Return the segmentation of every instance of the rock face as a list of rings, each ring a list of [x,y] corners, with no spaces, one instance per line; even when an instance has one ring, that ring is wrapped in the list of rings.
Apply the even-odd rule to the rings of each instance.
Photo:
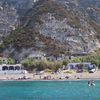
[[[0,42],[2,42],[2,38],[5,37],[10,34],[11,30],[15,30],[15,29],[18,25],[18,17],[17,10],[12,6],[10,6],[6,3],[4,3],[0,1]]]
[[[18,13],[22,15],[24,12],[32,8],[33,2],[33,0],[0,0],[1,3],[2,1],[3,5],[7,4],[11,7],[12,6],[16,9]]]
[[[100,48],[100,34],[99,36],[100,30],[100,4],[99,0],[0,0],[0,35],[6,37],[5,39],[0,38],[5,48],[3,50],[4,54],[9,55],[9,54],[13,54],[17,59],[22,58],[31,53],[28,53],[34,50],[39,50],[46,52],[47,54],[52,51],[53,52],[57,52],[57,50],[60,50],[60,52],[64,52],[69,50],[72,52],[90,52],[98,48]],[[24,37],[28,37],[29,41],[25,43],[24,44],[24,40],[28,40]],[[4,42],[6,38],[6,41],[11,40],[8,44]],[[14,37],[13,33],[16,34],[17,37]],[[20,52],[17,50],[20,46]],[[22,31],[18,31],[21,26],[20,30]],[[13,32],[10,34],[11,30]],[[19,47],[16,49],[17,45]],[[4,45],[7,44],[7,47]],[[23,42],[22,40],[21,38],[23,38]],[[24,30],[28,29],[27,30],[27,31]],[[7,6],[8,8],[5,7]],[[52,48],[55,47],[54,49]]]
[[[37,26],[36,26],[40,33],[47,37],[51,37],[51,38],[60,42],[64,44],[69,45],[70,49],[74,51],[75,53],[76,51],[83,52],[89,52],[96,49],[98,46],[99,48],[99,41],[95,38],[95,34],[97,34],[97,29],[96,31],[93,25],[91,25],[91,23],[92,21],[96,23],[100,28],[100,21],[99,23],[100,15],[100,8],[99,4],[97,5],[96,6],[97,1],[91,1],[87,0],[89,1],[79,0],[61,0],[51,1],[47,1],[44,0],[45,3],[41,2],[43,3],[39,4],[44,6],[42,7],[41,8],[41,9],[43,8],[44,12],[46,13],[42,13],[40,18],[42,22],[42,24],[37,24]],[[47,2],[48,8],[45,8],[47,10],[44,10],[45,5],[46,2]],[[94,12],[95,13],[89,13],[91,12],[91,8]],[[98,9],[98,12],[96,12],[96,9]],[[92,5],[95,5],[93,8]],[[90,23],[90,19],[92,20]],[[36,9],[38,9],[40,10],[39,8]],[[88,1],[88,5],[87,3]],[[82,5],[83,3],[83,7]],[[59,12],[58,10],[59,8]],[[82,2],[83,1],[85,2]],[[49,11],[50,10],[52,11]]]
[[[76,51],[87,52],[87,51],[95,49],[97,41],[96,38],[94,42],[94,36],[96,32],[94,30],[86,21],[85,23],[85,19],[79,19],[82,20],[81,24],[80,22],[81,26],[80,28],[75,28],[71,27],[68,23],[68,19],[57,20],[55,17],[50,14],[46,14],[48,15],[44,15],[42,19],[44,23],[41,25],[37,26],[39,30],[39,32],[47,37],[51,37],[51,38],[56,40],[67,45],[69,45],[71,50]],[[50,20],[51,19],[53,20]]]

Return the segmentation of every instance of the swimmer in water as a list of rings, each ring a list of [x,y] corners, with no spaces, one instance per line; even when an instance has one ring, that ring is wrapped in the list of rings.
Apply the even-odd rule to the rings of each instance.
[[[95,84],[93,80],[91,82],[91,86],[95,86]]]
[[[95,86],[95,84],[93,80],[89,80],[88,83],[89,86]]]
[[[90,87],[91,85],[91,81],[89,79],[88,84]]]

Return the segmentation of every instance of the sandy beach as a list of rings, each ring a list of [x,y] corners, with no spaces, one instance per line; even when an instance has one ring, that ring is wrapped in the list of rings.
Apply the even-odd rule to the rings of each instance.
[[[100,70],[99,70],[93,73],[84,72],[82,73],[74,73],[68,74],[70,73],[64,73],[63,71],[59,73],[55,73],[57,74],[53,73],[53,74],[45,72],[44,73],[40,75],[36,75],[35,73],[19,74],[0,74],[0,80],[10,81],[11,80],[20,80],[24,81],[22,80],[28,81],[43,80],[89,80],[90,79],[97,80],[95,79],[100,80]]]

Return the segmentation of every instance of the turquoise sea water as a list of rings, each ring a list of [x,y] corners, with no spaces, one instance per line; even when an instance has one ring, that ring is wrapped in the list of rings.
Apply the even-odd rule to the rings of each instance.
[[[42,82],[37,81],[33,82],[5,82],[1,81],[0,84],[0,100],[100,100],[100,81],[95,81],[96,86],[92,87],[90,87],[87,85],[87,81],[59,81],[61,82],[54,81],[46,82],[42,81]]]

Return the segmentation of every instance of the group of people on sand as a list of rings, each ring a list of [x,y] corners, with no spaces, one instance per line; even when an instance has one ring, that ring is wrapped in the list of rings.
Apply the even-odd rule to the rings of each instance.
[[[93,80],[89,80],[88,83],[89,86],[95,86],[95,84]]]

